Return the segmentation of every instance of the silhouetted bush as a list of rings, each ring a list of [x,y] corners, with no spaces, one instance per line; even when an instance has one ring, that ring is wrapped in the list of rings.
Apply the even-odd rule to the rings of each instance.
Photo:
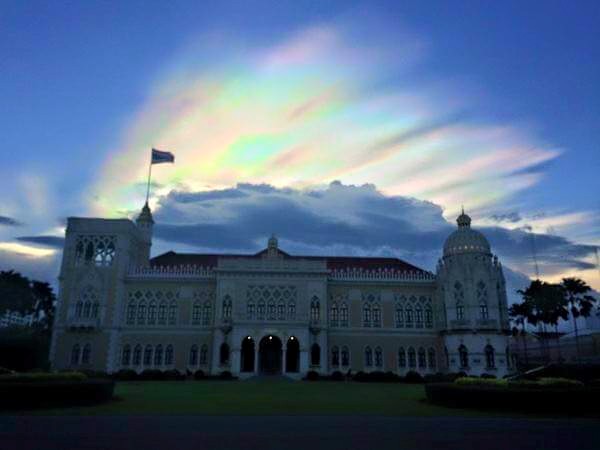
[[[144,381],[161,381],[165,379],[164,374],[162,371],[155,369],[146,369],[139,374],[139,380]]]
[[[112,378],[119,381],[133,381],[138,379],[139,377],[136,371],[131,369],[122,369],[112,374]]]
[[[185,380],[185,375],[175,369],[171,369],[173,370],[168,370],[164,372],[163,373],[163,378],[164,380],[175,381],[180,381]]]
[[[230,380],[234,379],[230,371],[222,371],[219,375],[219,379],[224,380]]]
[[[480,378],[485,379],[496,379],[497,377],[495,375],[491,374],[490,374],[485,373],[481,374]]]
[[[315,381],[319,380],[319,376],[318,372],[312,370],[308,372],[306,376],[306,380],[311,381]]]
[[[106,372],[86,369],[84,370],[79,371],[88,377],[88,378],[92,378],[107,379],[111,378],[111,375]]]
[[[415,371],[409,371],[404,378],[405,383],[422,383],[425,381],[422,375]]]
[[[0,383],[34,383],[54,381],[82,381],[87,379],[86,375],[80,372],[72,372],[58,372],[50,373],[46,372],[26,373],[15,373],[0,375]]]
[[[203,379],[205,378],[205,374],[203,370],[196,370],[193,375],[194,379],[199,380]]]
[[[334,371],[331,375],[331,377],[330,377],[332,381],[343,381],[344,379],[344,375],[339,371]]]

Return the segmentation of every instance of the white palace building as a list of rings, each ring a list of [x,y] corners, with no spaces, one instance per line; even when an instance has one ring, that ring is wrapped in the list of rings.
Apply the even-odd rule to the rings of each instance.
[[[183,372],[201,370],[210,375],[227,371],[243,379],[258,374],[280,374],[299,379],[312,370],[321,374],[390,371],[401,375],[413,370],[424,374],[462,371],[475,375],[487,373],[501,377],[509,371],[507,298],[502,268],[484,235],[470,227],[471,218],[463,213],[457,218],[458,228],[447,239],[435,275],[396,258],[295,256],[280,250],[276,237],[269,238],[267,248],[255,254],[187,254],[168,252],[150,259],[154,220],[147,203],[135,222],[125,219],[69,218],[60,277],[59,300],[51,347],[53,369],[86,369],[113,372],[123,369],[176,369]]]

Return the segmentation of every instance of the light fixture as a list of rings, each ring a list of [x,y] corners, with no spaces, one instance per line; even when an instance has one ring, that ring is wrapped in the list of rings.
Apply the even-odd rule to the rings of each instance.
[[[269,340],[272,340],[274,338],[271,336],[269,336]]]
[[[293,335],[292,337],[291,335],[290,340],[294,340],[295,339]]]
[[[251,336],[247,336],[246,340],[247,338],[247,340],[251,340]]]

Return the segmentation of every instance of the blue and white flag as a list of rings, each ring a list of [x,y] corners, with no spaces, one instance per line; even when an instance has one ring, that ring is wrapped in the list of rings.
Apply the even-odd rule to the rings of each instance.
[[[174,163],[175,156],[170,152],[158,150],[153,148],[152,151],[152,157],[151,164],[170,163]]]

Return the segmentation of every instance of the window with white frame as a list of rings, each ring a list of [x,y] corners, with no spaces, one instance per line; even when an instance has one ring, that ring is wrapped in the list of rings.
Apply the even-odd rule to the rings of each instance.
[[[416,368],[416,353],[414,349],[415,348],[410,347],[408,350],[408,364],[411,369],[412,369]]]
[[[317,296],[313,296],[311,300],[310,307],[310,313],[311,321],[314,322],[319,322],[320,320],[320,302],[318,297]]]
[[[162,366],[163,360],[163,348],[160,344],[155,347],[154,352],[154,367],[158,367]]]
[[[375,356],[375,361],[374,359],[375,366],[378,370],[383,368],[383,352],[381,347],[376,347],[374,352]]]
[[[477,294],[477,299],[479,306],[479,313],[480,319],[485,320],[489,319],[488,304],[488,293],[486,285],[483,281],[479,281],[477,285],[476,296]]]
[[[335,327],[337,327],[339,322],[339,314],[338,305],[336,301],[333,301],[331,305],[330,312],[330,326]]]
[[[208,346],[205,344],[204,343],[201,347],[199,361],[200,359],[200,365],[206,365],[208,362]]]
[[[369,346],[365,348],[365,366],[368,367],[372,367],[373,365],[373,355],[371,347],[369,347]]]
[[[189,354],[189,358],[188,362],[189,366],[193,366],[191,367],[197,366],[198,362],[198,346],[195,344],[191,346]]]
[[[212,306],[210,300],[206,300],[203,306],[202,323],[203,326],[210,326],[212,322]]]
[[[202,306],[201,301],[197,300],[193,302],[192,311],[192,324],[195,325],[200,325],[202,321]]]
[[[398,351],[398,364],[399,368],[404,369],[406,366],[406,353],[404,348],[402,347],[400,347]]]
[[[75,252],[75,264],[80,265],[89,264],[102,267],[111,266],[115,257],[116,249],[116,236],[104,235],[81,235],[76,237]]]
[[[341,363],[342,367],[348,367],[350,363],[350,354],[349,349],[347,346],[343,346],[341,352]]]
[[[166,348],[165,351],[165,360],[164,362],[166,366],[170,366],[173,365],[174,355],[174,350],[173,346],[169,344]]]
[[[339,347],[335,346],[333,346],[331,352],[331,363],[333,367],[337,367],[340,365],[339,354]]]
[[[126,367],[130,365],[131,359],[131,346],[126,344],[123,348],[122,352],[121,365]]]
[[[340,307],[340,322],[339,322],[341,327],[348,327],[348,315],[349,317],[348,310],[348,306],[346,302],[347,301],[342,301]]]

